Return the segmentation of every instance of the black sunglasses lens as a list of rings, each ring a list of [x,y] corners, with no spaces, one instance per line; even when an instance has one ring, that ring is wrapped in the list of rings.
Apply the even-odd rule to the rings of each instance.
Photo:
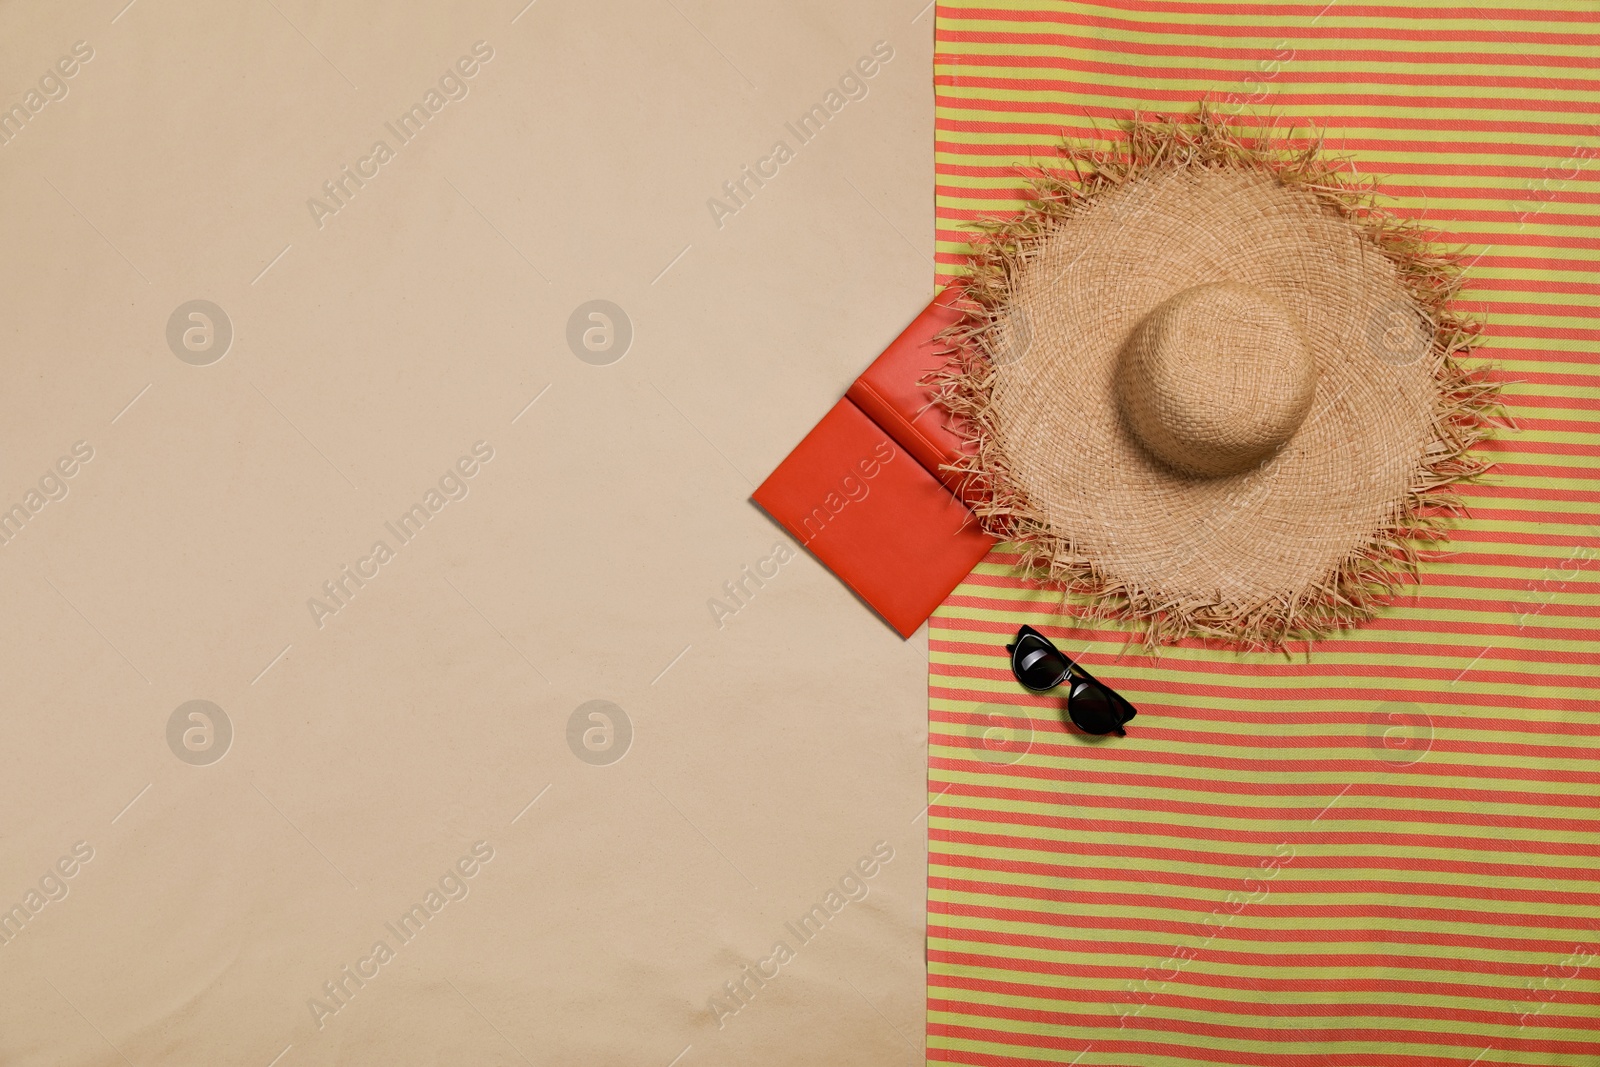
[[[1080,683],[1072,689],[1068,702],[1068,714],[1076,726],[1090,734],[1105,734],[1116,730],[1122,725],[1122,718],[1115,703],[1108,692],[1097,684]]]
[[[1068,665],[1063,656],[1040,640],[1024,640],[1018,644],[1012,658],[1013,672],[1026,687],[1038,691],[1046,691],[1060,684],[1068,674]]]

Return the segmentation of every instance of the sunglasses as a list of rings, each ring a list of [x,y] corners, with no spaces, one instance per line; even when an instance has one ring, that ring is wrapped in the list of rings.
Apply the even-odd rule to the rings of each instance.
[[[1035,692],[1044,693],[1070,682],[1067,698],[1067,712],[1073,723],[1086,733],[1100,735],[1111,733],[1125,737],[1123,724],[1135,717],[1136,709],[1125,698],[1094,678],[1085,670],[1062,653],[1044,636],[1025,624],[1020,629],[1014,642],[1006,646],[1010,655],[1013,674],[1023,686]]]

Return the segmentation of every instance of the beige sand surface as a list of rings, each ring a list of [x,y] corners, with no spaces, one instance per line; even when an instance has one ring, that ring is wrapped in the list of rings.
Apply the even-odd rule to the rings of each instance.
[[[4,387],[0,400],[0,509],[0,652],[0,908],[0,1015],[0,1062],[11,1067],[384,1064],[876,1065],[920,1060],[923,994],[925,641],[903,642],[747,501],[748,494],[932,293],[931,10],[881,0],[752,6],[707,0],[367,3],[98,1],[85,5],[0,5],[0,162]],[[794,132],[814,104],[827,123]]]

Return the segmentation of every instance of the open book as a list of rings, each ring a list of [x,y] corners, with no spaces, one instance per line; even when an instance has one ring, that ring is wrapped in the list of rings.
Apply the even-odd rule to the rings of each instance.
[[[946,363],[945,346],[932,338],[961,317],[952,305],[957,289],[948,286],[849,388],[848,392],[758,488],[752,498],[904,637],[910,637],[994,545],[958,495],[961,487],[956,476],[939,468],[960,458],[963,438],[950,426],[948,413],[931,403],[931,392],[918,382]]]

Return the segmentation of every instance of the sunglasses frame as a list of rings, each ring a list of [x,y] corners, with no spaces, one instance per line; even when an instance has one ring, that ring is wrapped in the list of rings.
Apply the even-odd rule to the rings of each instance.
[[[1126,698],[1098,679],[1060,650],[1046,637],[1030,626],[1023,624],[1012,643],[1006,646],[1013,675],[1030,692],[1047,693],[1070,681],[1067,697],[1067,711],[1075,726],[1091,734],[1071,713],[1074,698],[1086,689],[1093,688],[1102,694],[1122,719],[1110,730],[1102,732],[1125,736],[1123,726],[1137,714],[1137,710]],[[1018,662],[1019,651],[1030,637],[1059,658],[1066,666],[1065,671],[1050,685],[1044,688],[1037,688],[1025,680],[1022,669]]]

